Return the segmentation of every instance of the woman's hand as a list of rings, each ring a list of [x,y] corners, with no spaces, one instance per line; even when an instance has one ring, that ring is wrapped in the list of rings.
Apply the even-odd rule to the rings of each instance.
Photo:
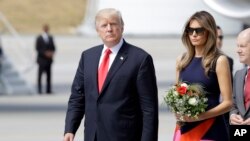
[[[179,114],[175,113],[175,116],[177,121],[186,122],[191,122],[200,121],[199,115],[198,117],[194,117],[182,116]]]

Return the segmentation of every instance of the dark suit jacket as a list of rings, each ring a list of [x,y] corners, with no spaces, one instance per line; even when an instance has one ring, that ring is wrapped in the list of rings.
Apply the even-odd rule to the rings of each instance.
[[[37,56],[37,63],[40,65],[45,64],[43,65],[51,64],[53,60],[53,58],[49,58],[45,56],[45,52],[48,51],[53,51],[53,52],[55,51],[55,47],[53,39],[54,38],[50,35],[48,35],[48,43],[46,43],[41,35],[39,35],[36,40],[36,44]]]
[[[244,105],[244,89],[245,77],[247,72],[247,68],[244,68],[244,69],[237,71],[234,78],[233,95],[233,100],[234,104],[233,107],[230,112],[230,116],[232,114],[239,114],[245,119],[250,117],[250,108],[248,108],[246,109]]]
[[[85,120],[84,124],[85,128],[84,133],[84,141],[94,141],[95,136],[97,137],[97,141],[157,141],[158,127],[158,101],[156,79],[153,61],[150,55],[141,49],[129,44],[124,41],[124,42],[117,55],[109,71],[102,90],[99,95],[98,90],[97,73],[99,61],[103,47],[103,45],[97,46],[83,52],[80,61],[73,83],[67,111],[66,120],[65,133],[69,132],[75,134],[84,115],[85,115]]]

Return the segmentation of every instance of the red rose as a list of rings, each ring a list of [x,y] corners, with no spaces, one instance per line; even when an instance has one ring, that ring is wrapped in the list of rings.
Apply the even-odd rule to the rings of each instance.
[[[187,87],[183,86],[177,88],[177,92],[182,95],[186,94],[187,90]]]

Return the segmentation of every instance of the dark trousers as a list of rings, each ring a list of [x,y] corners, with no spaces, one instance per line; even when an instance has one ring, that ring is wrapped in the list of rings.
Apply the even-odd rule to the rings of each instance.
[[[47,65],[41,64],[40,63],[38,70],[38,93],[41,94],[42,92],[42,77],[43,73],[45,73],[47,77],[46,78],[46,83],[47,81],[46,86],[46,93],[51,93],[51,64],[45,64]]]
[[[224,114],[224,117],[226,125],[229,131],[230,126],[229,117],[230,119],[229,112],[228,112]]]

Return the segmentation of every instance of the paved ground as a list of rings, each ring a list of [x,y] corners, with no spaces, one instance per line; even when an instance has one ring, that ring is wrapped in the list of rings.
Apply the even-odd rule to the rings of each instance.
[[[64,123],[66,106],[68,95],[57,94],[52,96],[20,96],[0,97],[0,140],[3,141],[57,141],[62,141],[63,132],[64,128]],[[160,113],[159,137],[159,141],[170,141],[174,127],[174,121],[173,116],[169,113],[162,111]],[[81,126],[77,132],[76,141],[83,141],[83,126]]]
[[[56,36],[55,40],[57,47],[57,51],[53,69],[53,73],[54,95],[30,95],[24,94],[7,96],[2,94],[0,97],[0,140],[7,141],[58,141],[62,140],[66,106],[70,91],[70,86],[74,76],[81,52],[86,49],[99,43],[100,43],[100,40],[94,37],[68,36]],[[170,141],[172,138],[172,134],[174,129],[175,121],[172,114],[166,111],[166,109],[163,103],[163,97],[168,86],[174,82],[175,76],[175,59],[184,50],[178,37],[146,38],[137,38],[129,37],[125,39],[129,42],[142,47],[152,55],[154,60],[155,65],[159,91],[160,116],[159,120],[159,141]],[[25,48],[19,47],[19,42],[10,36],[3,36],[2,39],[5,51],[19,70],[22,72],[24,78],[35,88],[36,76],[36,66],[31,64],[35,62],[34,42],[35,36],[23,36],[21,39],[25,45]],[[223,50],[229,55],[234,58],[235,62],[234,66],[235,70],[241,68],[242,66],[238,61],[235,51],[235,37],[226,37]],[[76,141],[81,141],[83,137],[82,133],[84,129],[80,128],[76,137]],[[31,66],[30,70],[22,71],[26,66]],[[21,55],[17,52],[24,52]],[[28,56],[25,58],[21,57],[23,56]]]

